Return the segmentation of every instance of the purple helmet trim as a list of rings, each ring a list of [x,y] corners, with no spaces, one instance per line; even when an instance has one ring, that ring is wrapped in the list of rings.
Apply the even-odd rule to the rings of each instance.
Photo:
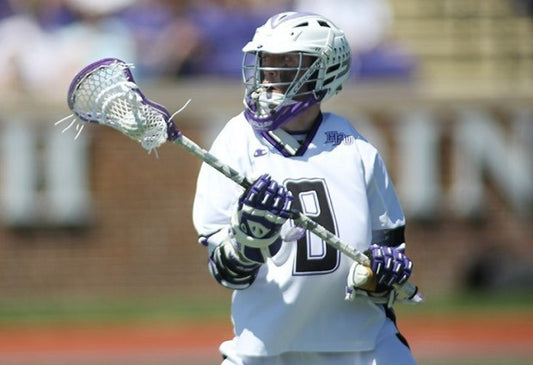
[[[258,117],[253,114],[253,109],[249,107],[245,109],[244,114],[246,119],[252,126],[255,131],[264,132],[277,129],[293,118],[321,101],[325,95],[325,91],[319,97],[315,97],[315,95],[311,94],[304,100],[290,105],[282,106],[280,109],[266,117]],[[251,105],[247,101],[247,106]]]
[[[126,78],[137,86],[131,71],[124,61],[117,58],[104,58],[88,65],[76,74],[71,83],[68,90],[67,99],[68,105],[71,110],[73,110],[74,102],[75,99],[74,94],[80,83],[92,72],[101,67],[109,66],[114,63],[117,63],[125,65],[124,71]],[[174,122],[170,119],[171,115],[165,107],[147,98],[138,87],[136,87],[136,91],[141,97],[142,101],[146,104],[151,106],[164,116],[167,126],[167,138],[169,141],[173,141],[182,136],[182,132],[177,127]],[[96,123],[98,122],[92,119],[79,115],[77,115],[82,121]]]

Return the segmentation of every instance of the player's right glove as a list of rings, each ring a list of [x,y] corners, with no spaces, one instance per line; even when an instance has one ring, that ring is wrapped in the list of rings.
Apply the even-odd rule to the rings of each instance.
[[[213,277],[222,285],[228,288],[239,290],[247,288],[254,282],[260,267],[259,263],[253,262],[243,257],[237,248],[233,238],[230,237],[217,246],[212,252],[209,258],[209,269]]]
[[[243,193],[239,200],[237,209],[232,219],[232,231],[239,250],[244,257],[253,262],[264,263],[268,257],[275,255],[281,247],[280,231],[283,224],[290,218],[293,196],[287,189],[273,180],[269,174],[263,174]]]

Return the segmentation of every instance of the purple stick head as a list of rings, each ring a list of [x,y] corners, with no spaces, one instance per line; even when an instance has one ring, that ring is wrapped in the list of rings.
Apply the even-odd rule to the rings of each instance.
[[[140,104],[148,107],[162,116],[166,124],[167,141],[173,141],[180,137],[182,134],[173,121],[169,112],[165,107],[147,98],[139,88],[135,81],[129,65],[125,62],[116,58],[105,58],[90,64],[77,73],[69,86],[67,98],[68,105],[80,121],[105,124],[116,127],[116,123],[111,123],[107,120],[104,109],[107,104],[105,100],[101,100],[101,96],[104,91],[111,87],[124,87],[136,94]],[[123,132],[122,128],[117,128]]]

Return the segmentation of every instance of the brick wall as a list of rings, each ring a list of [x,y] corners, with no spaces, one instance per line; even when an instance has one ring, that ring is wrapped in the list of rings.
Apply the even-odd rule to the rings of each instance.
[[[205,250],[197,244],[191,218],[191,211],[196,177],[200,161],[170,143],[159,150],[159,158],[148,154],[135,142],[108,128],[92,126],[85,133],[89,134],[90,182],[93,214],[90,221],[80,227],[62,228],[45,227],[17,228],[0,225],[0,290],[5,297],[72,294],[99,295],[142,293],[214,292],[222,291],[207,274]],[[445,292],[462,285],[464,274],[474,258],[479,258],[482,251],[510,253],[512,257],[528,257],[532,250],[529,240],[533,235],[531,216],[519,216],[509,209],[496,192],[489,194],[490,201],[485,216],[475,222],[446,214],[431,222],[418,219],[409,220],[407,235],[410,245],[409,252],[416,264],[415,281],[421,284],[425,292]],[[180,129],[190,138],[207,147],[224,120],[240,109],[240,88],[238,84],[205,85],[200,84],[161,85],[147,93],[166,105],[180,104],[186,95],[193,95],[193,104],[179,119]],[[394,135],[390,129],[398,108],[435,107],[436,101],[428,98],[420,99],[417,92],[411,94],[377,91],[373,88],[347,89],[337,102],[326,106],[346,113],[362,107],[377,124],[389,129],[387,136],[394,142]],[[64,112],[65,107],[59,104],[51,108],[50,118],[40,116],[41,121],[52,122],[56,115]],[[387,157],[394,178],[400,173],[392,155]],[[461,100],[454,104],[479,105],[479,101]],[[493,100],[487,100],[482,105],[493,108]],[[440,102],[439,108],[448,109],[448,102]],[[523,100],[518,96],[513,102],[522,105]],[[229,85],[232,92],[224,92]]]

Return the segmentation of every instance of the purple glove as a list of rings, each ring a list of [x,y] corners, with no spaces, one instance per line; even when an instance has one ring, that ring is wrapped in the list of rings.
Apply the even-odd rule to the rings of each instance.
[[[236,213],[232,220],[233,233],[236,240],[240,247],[239,248],[246,258],[258,262],[264,262],[266,258],[275,254],[280,246],[279,244],[273,245],[279,238],[281,227],[291,215],[291,207],[293,200],[292,194],[284,187],[271,179],[270,175],[264,173],[240,197]],[[272,247],[276,247],[276,252],[272,252]]]
[[[402,285],[408,280],[412,272],[413,265],[411,260],[405,255],[405,244],[395,247],[381,246],[373,244],[369,248],[367,254],[371,260],[371,268],[376,277],[378,286],[384,289],[390,289],[394,284]]]

